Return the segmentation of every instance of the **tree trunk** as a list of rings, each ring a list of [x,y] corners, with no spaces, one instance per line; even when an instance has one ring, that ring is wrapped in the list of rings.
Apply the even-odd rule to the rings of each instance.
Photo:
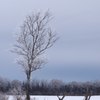
[[[26,100],[30,100],[30,76],[31,75],[27,76],[27,80],[26,93]]]
[[[26,96],[26,100],[30,100],[30,96],[28,92],[27,92]]]

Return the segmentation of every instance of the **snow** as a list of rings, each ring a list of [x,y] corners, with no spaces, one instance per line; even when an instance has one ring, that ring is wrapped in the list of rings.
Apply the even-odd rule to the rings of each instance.
[[[34,98],[31,100],[58,100],[57,96],[31,96],[31,98]],[[84,100],[84,97],[82,96],[67,96],[62,100]],[[92,100],[100,100],[100,96],[93,96],[89,99]],[[9,100],[13,100],[13,96],[9,96]]]

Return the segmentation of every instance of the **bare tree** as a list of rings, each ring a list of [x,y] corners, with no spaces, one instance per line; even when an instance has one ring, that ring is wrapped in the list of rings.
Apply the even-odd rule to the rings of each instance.
[[[13,52],[18,54],[19,55],[18,64],[20,64],[23,68],[27,78],[27,83],[26,96],[27,100],[30,100],[30,94],[29,96],[30,88],[30,83],[32,72],[33,72],[41,68],[41,67],[44,63],[44,61],[45,60],[41,59],[41,55],[49,48],[53,46],[53,45],[57,39],[55,34],[52,31],[50,27],[48,27],[48,23],[51,19],[51,16],[49,12],[47,11],[46,13],[42,14],[40,13],[42,12],[40,12],[27,16],[26,19],[21,27],[21,31],[20,34],[18,34],[17,42],[15,46],[14,44],[14,48]]]

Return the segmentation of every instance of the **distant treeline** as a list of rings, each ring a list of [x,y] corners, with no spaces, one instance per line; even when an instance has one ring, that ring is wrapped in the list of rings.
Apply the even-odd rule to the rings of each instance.
[[[90,82],[75,82],[65,83],[59,80],[43,81],[45,80],[38,81],[40,80],[33,80],[32,82],[31,80],[30,89],[30,94],[33,95],[87,95],[85,94],[92,95],[100,95],[100,81]],[[25,91],[27,84],[26,86],[26,82],[22,82],[17,80],[10,81],[5,79],[0,78],[0,92],[8,94],[10,94],[10,95],[15,93],[16,94],[23,94],[20,92],[26,93],[23,91]]]

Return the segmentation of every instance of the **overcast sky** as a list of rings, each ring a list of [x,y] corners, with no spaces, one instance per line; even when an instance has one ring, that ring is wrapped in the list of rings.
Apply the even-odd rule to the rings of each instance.
[[[44,56],[48,61],[44,68],[33,73],[33,77],[31,78],[40,79],[44,79],[48,80],[53,79],[59,79],[65,81],[83,81],[100,80],[100,27],[100,0],[47,0],[0,0],[0,76],[3,77],[13,80],[12,79],[24,80],[25,76],[19,65],[15,63],[16,55],[12,54],[10,50],[15,42],[15,35],[18,31],[26,16],[32,13],[33,12],[37,12],[39,11],[44,12],[48,10],[49,9],[52,14],[53,18],[53,19],[50,23],[51,26],[54,32],[58,33],[57,34],[60,38],[53,47],[48,50]]]

